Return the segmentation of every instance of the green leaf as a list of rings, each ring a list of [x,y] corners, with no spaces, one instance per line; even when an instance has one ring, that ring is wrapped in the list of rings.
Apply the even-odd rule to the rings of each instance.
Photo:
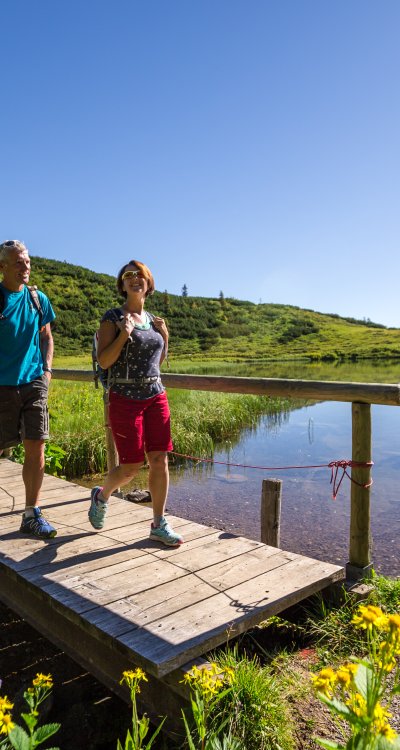
[[[30,750],[31,745],[29,736],[22,727],[16,725],[8,734],[9,741],[11,742],[12,747],[16,750]]]
[[[376,741],[376,750],[400,750],[400,740],[399,736],[390,741],[384,737],[379,736]]]
[[[47,724],[40,727],[34,732],[33,737],[36,743],[36,744],[40,744],[58,731],[61,725],[60,723],[53,723],[51,724]]]
[[[184,712],[182,709],[182,715],[185,728],[186,732],[187,739],[189,747],[189,750],[196,750],[196,747],[192,738],[191,732]]]
[[[128,729],[125,741],[124,750],[135,750],[135,748],[131,733],[130,733],[129,729]]]
[[[144,714],[138,723],[138,730],[140,743],[141,745],[148,732],[149,728],[149,720],[147,716],[145,715]]]
[[[331,710],[349,721],[352,713],[348,707],[342,702],[335,698],[330,699],[320,693],[318,695],[322,702],[326,704]]]
[[[35,715],[31,713],[27,714],[28,713],[22,713],[21,716],[24,720],[30,732],[32,732],[35,728],[38,722],[38,717]]]
[[[145,747],[144,750],[150,750],[157,736],[161,730],[164,723],[166,719],[166,717],[164,717],[159,725],[156,729],[148,742]]]
[[[314,737],[315,741],[327,750],[345,750],[344,746],[332,741],[328,740],[323,740],[322,738]]]
[[[356,673],[355,672],[354,680],[358,691],[362,696],[366,700],[373,684],[376,678],[372,667],[368,663],[364,662],[360,663]]]

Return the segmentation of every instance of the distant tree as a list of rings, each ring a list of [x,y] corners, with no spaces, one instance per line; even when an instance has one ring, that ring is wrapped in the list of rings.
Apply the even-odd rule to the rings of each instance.
[[[187,297],[188,295],[188,289],[186,284],[184,284],[182,288],[182,297]]]
[[[221,290],[219,294],[219,299],[221,306],[221,307],[225,307],[225,299],[223,291]]]
[[[164,290],[163,297],[163,305],[164,313],[167,314],[170,312],[170,300],[169,295],[167,290]]]

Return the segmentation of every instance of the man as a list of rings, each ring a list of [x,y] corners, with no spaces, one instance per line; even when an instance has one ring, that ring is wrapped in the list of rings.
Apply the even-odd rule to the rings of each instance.
[[[0,285],[0,451],[23,442],[25,457],[22,475],[25,487],[26,501],[20,531],[44,539],[55,537],[58,531],[42,516],[39,501],[45,466],[44,447],[49,425],[47,401],[53,354],[53,340],[50,327],[55,315],[49,300],[43,293],[28,287],[31,266],[28,250],[22,242],[11,240],[0,244],[0,272],[4,276]]]

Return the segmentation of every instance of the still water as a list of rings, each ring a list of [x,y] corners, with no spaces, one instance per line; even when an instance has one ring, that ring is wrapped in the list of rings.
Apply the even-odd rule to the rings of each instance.
[[[283,480],[281,531],[281,545],[284,549],[341,564],[348,562],[350,495],[350,480],[344,477],[336,500],[332,499],[329,468],[275,471],[199,463],[179,469],[172,469],[168,511],[197,521],[259,540],[261,484],[264,478],[279,478]],[[324,402],[307,406],[272,418],[263,417],[256,428],[244,430],[236,443],[229,447],[223,447],[214,454],[215,461],[270,467],[297,465],[326,464],[335,459],[351,459],[351,403]],[[386,406],[372,406],[373,481],[371,507],[373,546],[372,558],[375,569],[387,575],[400,575],[400,493],[398,488],[400,476],[400,408]],[[369,369],[367,365],[335,367],[324,365],[300,367],[291,363],[253,369],[252,374],[260,376],[368,382],[397,382],[399,362]],[[230,367],[229,374],[243,375],[238,366],[235,374]]]

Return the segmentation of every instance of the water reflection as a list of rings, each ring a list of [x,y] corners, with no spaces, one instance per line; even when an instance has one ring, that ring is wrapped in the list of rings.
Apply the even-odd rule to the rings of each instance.
[[[283,479],[281,546],[288,550],[343,564],[348,560],[350,501],[350,481],[345,477],[336,501],[332,500],[329,468],[296,469],[279,471],[254,469],[237,466],[226,467],[218,464],[198,463],[172,468],[169,510],[197,521],[253,538],[259,539],[261,483],[263,478],[276,477]],[[215,453],[215,461],[271,467],[328,464],[331,460],[351,458],[351,404],[326,402],[307,406],[277,415],[263,417],[256,428],[244,431],[236,443]],[[372,437],[374,466],[371,508],[374,567],[386,575],[400,575],[400,505],[397,487],[400,467],[400,410],[394,407],[372,406]],[[388,369],[385,376],[382,366],[375,369],[375,382],[389,382],[393,371]],[[357,380],[357,366],[352,369],[353,376],[335,377],[330,379]],[[282,369],[270,377],[289,377]],[[370,369],[368,377],[359,380],[372,382]],[[328,379],[325,374],[314,378]],[[305,376],[297,371],[296,378]]]

